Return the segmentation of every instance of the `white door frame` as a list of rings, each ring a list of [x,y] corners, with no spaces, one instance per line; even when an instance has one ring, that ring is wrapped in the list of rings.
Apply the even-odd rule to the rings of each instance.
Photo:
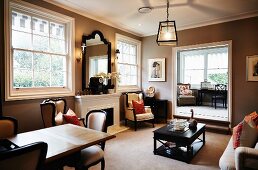
[[[181,50],[201,48],[209,46],[218,46],[227,45],[228,47],[228,90],[228,121],[230,122],[230,126],[231,126],[232,118],[232,40],[228,40],[230,41],[224,41],[211,43],[207,43],[194,45],[184,46],[176,47],[172,48],[172,91],[172,119],[175,112],[176,114],[177,98],[177,52]]]

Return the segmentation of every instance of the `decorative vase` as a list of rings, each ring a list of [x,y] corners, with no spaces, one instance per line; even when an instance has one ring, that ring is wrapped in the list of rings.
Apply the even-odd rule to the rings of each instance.
[[[197,122],[194,118],[193,120],[194,113],[193,109],[189,110],[191,111],[191,118],[189,120],[189,129],[196,129],[197,127]]]

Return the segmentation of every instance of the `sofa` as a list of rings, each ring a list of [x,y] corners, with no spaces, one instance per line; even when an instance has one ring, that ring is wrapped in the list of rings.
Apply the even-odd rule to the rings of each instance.
[[[219,161],[219,166],[221,170],[258,170],[258,140],[254,148],[246,147],[239,147],[235,149],[233,147],[233,138],[232,136],[224,152]]]
[[[253,112],[245,116],[243,120],[237,125],[233,128],[233,133],[231,138],[224,152],[219,161],[219,165],[221,169],[222,170],[258,170],[258,115],[256,111]]]

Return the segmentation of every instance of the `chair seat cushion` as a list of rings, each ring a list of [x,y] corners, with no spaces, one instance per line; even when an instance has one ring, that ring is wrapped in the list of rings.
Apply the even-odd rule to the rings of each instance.
[[[195,98],[195,96],[182,95],[179,95],[179,98]]]
[[[144,113],[142,114],[136,114],[136,117],[137,121],[144,120],[149,120],[154,118],[154,115],[151,113]]]
[[[81,160],[83,165],[87,167],[89,165],[96,162],[100,161],[102,161],[100,160],[104,158],[104,152],[99,146],[96,145],[89,147],[82,150],[81,153]]]

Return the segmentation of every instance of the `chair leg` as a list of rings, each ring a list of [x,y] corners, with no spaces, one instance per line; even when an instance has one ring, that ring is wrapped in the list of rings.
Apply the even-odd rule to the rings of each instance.
[[[101,162],[101,170],[104,170],[105,168],[105,159],[103,157],[103,160]]]
[[[215,97],[215,108],[216,110],[217,101]]]
[[[152,121],[153,129],[155,126],[154,127],[155,119],[152,119]]]
[[[127,126],[127,119],[125,119],[125,126]]]
[[[136,132],[137,129],[137,121],[134,121],[134,126]]]

